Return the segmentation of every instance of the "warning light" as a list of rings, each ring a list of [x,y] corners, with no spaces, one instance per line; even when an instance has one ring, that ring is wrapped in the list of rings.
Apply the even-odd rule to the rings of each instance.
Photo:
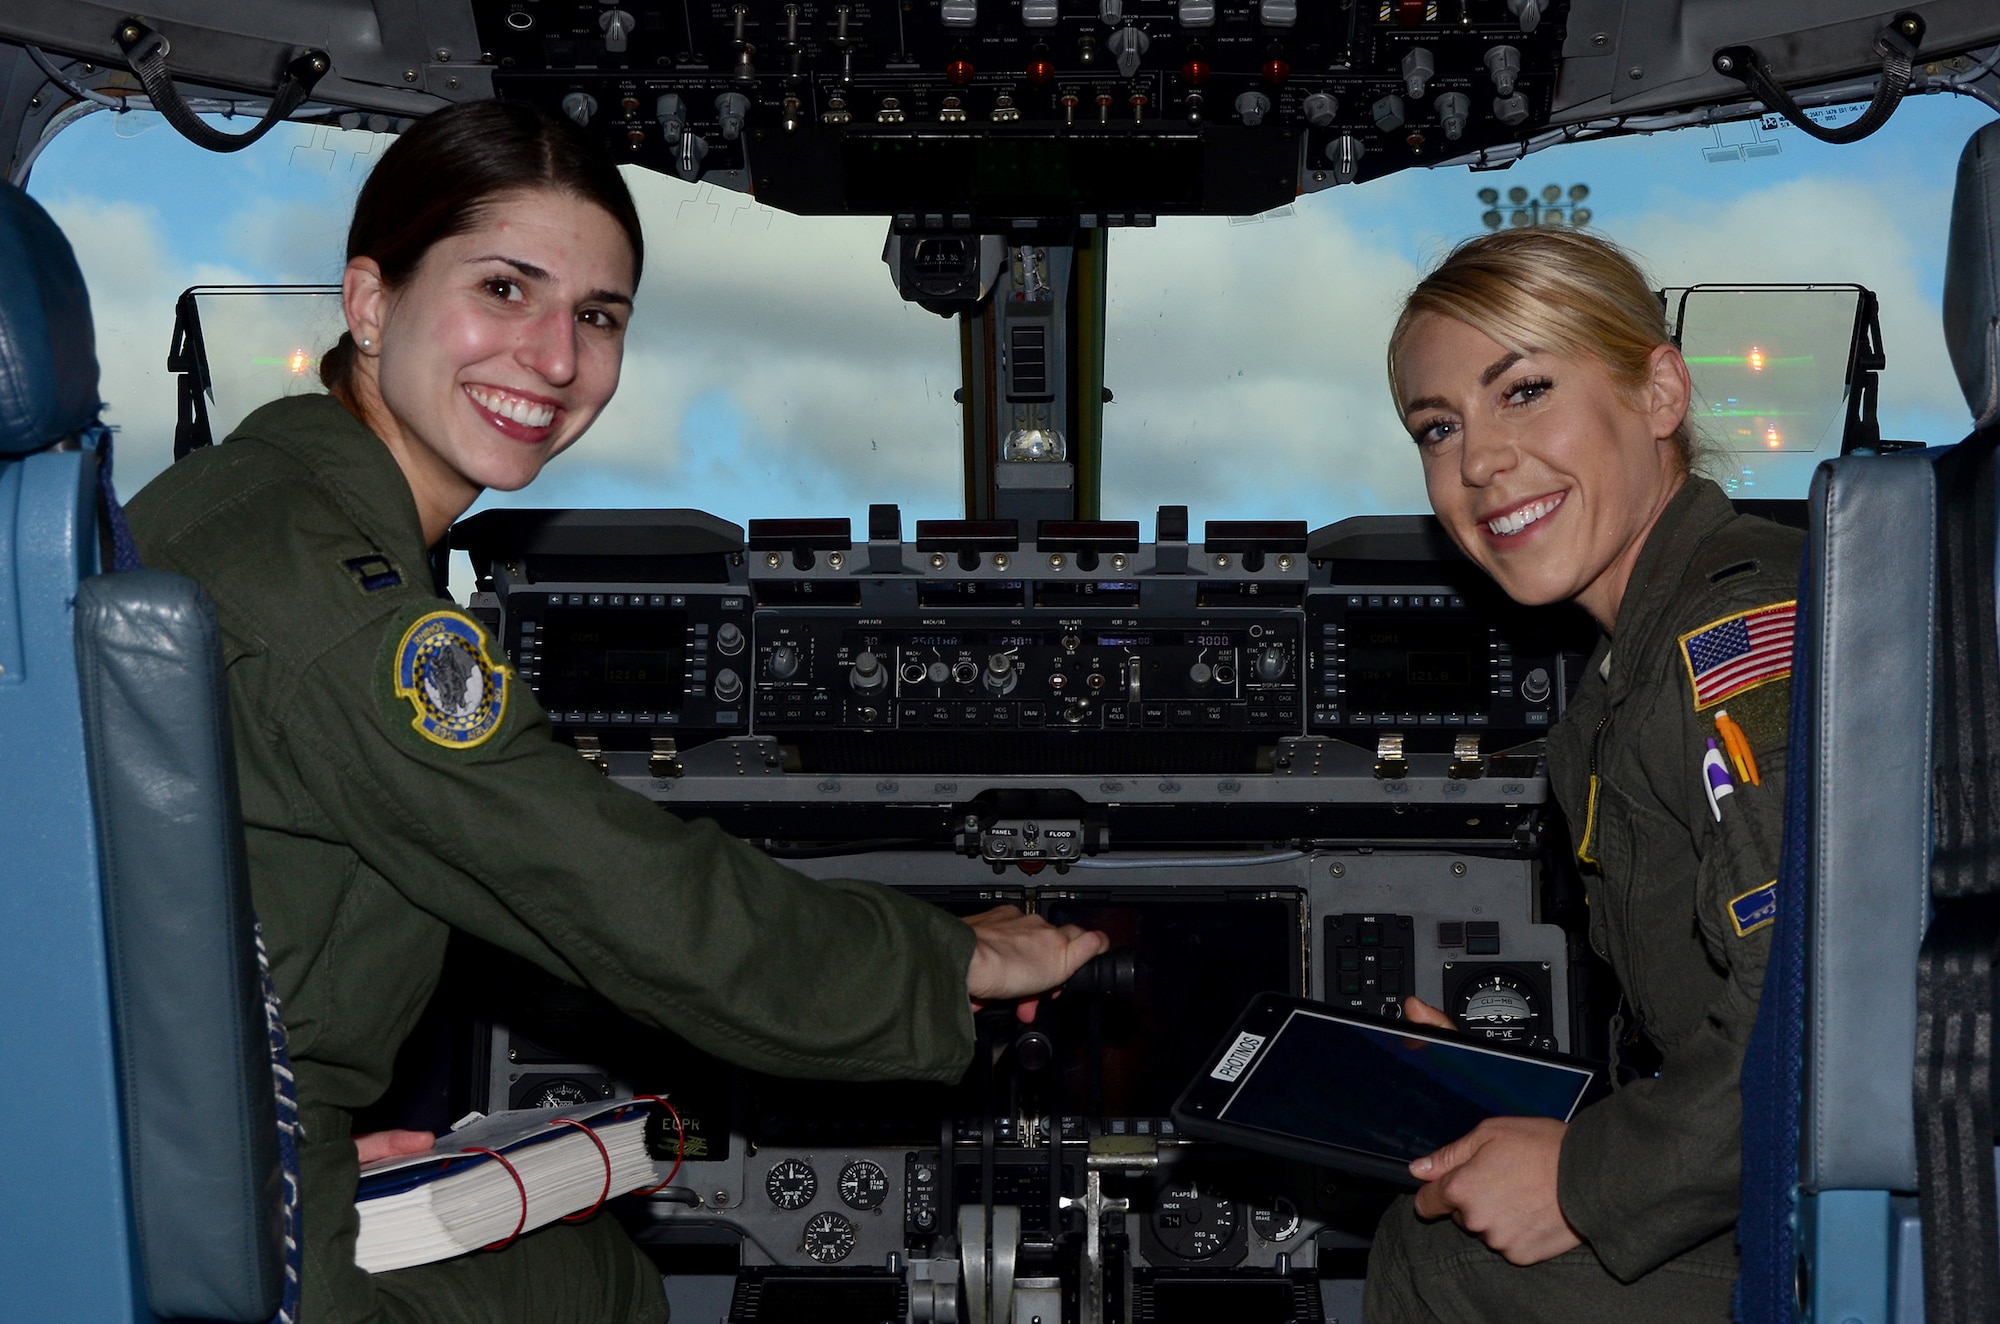
[[[1780,434],[1774,424],[1766,428],[1765,437],[1767,447],[1776,448],[1781,444]]]
[[[1287,61],[1281,58],[1273,57],[1265,62],[1262,68],[1263,79],[1274,86],[1282,86],[1289,78],[1292,69]]]
[[[945,71],[947,79],[954,84],[962,86],[971,83],[975,72],[974,67],[968,60],[957,59],[948,63]]]
[[[1747,360],[1749,366],[1752,371],[1761,372],[1765,365],[1765,356],[1760,347],[1753,346],[1750,351]]]
[[[288,370],[296,376],[307,374],[311,365],[310,355],[304,349],[297,349],[292,352],[287,361]]]
[[[1055,70],[1053,62],[1045,58],[1030,59],[1026,67],[1026,76],[1030,82],[1039,85],[1045,85],[1052,80]]]
[[[1192,86],[1201,86],[1207,82],[1210,72],[1210,67],[1204,60],[1190,59],[1181,68],[1182,80]]]

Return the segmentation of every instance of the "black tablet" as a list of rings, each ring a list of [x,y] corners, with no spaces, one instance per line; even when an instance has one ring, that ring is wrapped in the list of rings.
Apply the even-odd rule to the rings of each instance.
[[[1174,1105],[1171,1116],[1182,1132],[1415,1187],[1406,1164],[1460,1137],[1491,1116],[1540,1116],[1566,1121],[1605,1088],[1602,1070],[1578,1058],[1500,1050],[1456,1032],[1339,1015],[1318,1002],[1268,992],[1255,998]]]

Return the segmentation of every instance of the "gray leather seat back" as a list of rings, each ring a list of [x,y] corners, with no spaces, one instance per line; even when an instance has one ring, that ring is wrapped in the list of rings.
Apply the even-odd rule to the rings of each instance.
[[[1809,777],[1810,859],[1801,1184],[1807,1189],[1915,1189],[1916,1169],[1911,1073],[1916,1041],[1916,961],[1926,918],[1931,821],[1930,758],[1936,559],[1934,466],[1929,455],[1852,456],[1820,466],[1811,491],[1812,603],[1807,605],[1817,672],[1808,704],[1810,765],[1793,773]]]
[[[1960,159],[1946,256],[1943,313],[1946,344],[1977,429],[2000,423],[2000,122],[1988,124],[1972,135]]]
[[[101,856],[132,1204],[148,1303],[164,1319],[269,1321],[278,1306],[283,1274],[282,1180],[267,1026],[258,967],[217,625],[206,595],[193,580],[160,572],[136,571],[84,580],[76,603],[76,652]]]

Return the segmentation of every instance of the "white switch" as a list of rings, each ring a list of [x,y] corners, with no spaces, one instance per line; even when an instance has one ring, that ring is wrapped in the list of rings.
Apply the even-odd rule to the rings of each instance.
[[[1216,18],[1216,7],[1212,0],[1180,0],[1178,8],[1178,20],[1181,26],[1191,28],[1203,28],[1213,26]]]
[[[1290,27],[1296,24],[1298,13],[1297,0],[1261,0],[1259,7],[1260,19],[1264,25],[1272,27]]]
[[[977,0],[941,0],[941,19],[944,26],[951,27],[972,27],[977,23]]]
[[[1058,0],[1023,0],[1021,11],[1023,24],[1028,27],[1052,27],[1057,25],[1059,8]]]

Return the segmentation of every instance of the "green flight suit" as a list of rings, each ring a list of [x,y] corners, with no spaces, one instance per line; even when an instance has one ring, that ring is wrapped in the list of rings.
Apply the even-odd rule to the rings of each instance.
[[[1803,540],[1798,532],[1737,514],[1716,484],[1695,477],[1675,496],[1646,541],[1620,606],[1615,636],[1602,640],[1547,750],[1554,790],[1574,829],[1590,908],[1590,942],[1619,978],[1636,1029],[1662,1054],[1659,1075],[1627,1084],[1571,1121],[1561,1150],[1557,1191],[1565,1215],[1587,1244],[1539,1266],[1515,1267],[1447,1219],[1426,1224],[1403,1199],[1385,1215],[1370,1257],[1367,1324],[1407,1321],[1728,1321],[1737,1264],[1734,1229],[1740,1198],[1740,1072],[1768,957],[1781,832],[1789,695],[1789,607],[1795,596]],[[1754,753],[1760,784],[1752,785],[1729,759],[1717,713],[1739,726]],[[1734,789],[1710,805],[1704,762],[1712,738]]]
[[[607,780],[552,737],[544,713],[475,624],[433,593],[418,513],[405,479],[386,446],[329,396],[281,399],[253,413],[227,442],[175,465],[130,502],[130,520],[146,563],[197,578],[215,601],[225,652],[252,889],[285,1015],[303,1112],[304,1324],[411,1319],[664,1319],[658,1279],[610,1219],[531,1234],[509,1250],[370,1278],[353,1264],[356,1170],[350,1115],[384,1093],[395,1054],[437,985],[448,931],[456,927],[515,953],[726,1060],[772,1074],[824,1078],[957,1080],[972,1053],[972,1025],[964,980],[974,940],[961,921],[872,883],[809,880],[704,822],[683,822]]]

